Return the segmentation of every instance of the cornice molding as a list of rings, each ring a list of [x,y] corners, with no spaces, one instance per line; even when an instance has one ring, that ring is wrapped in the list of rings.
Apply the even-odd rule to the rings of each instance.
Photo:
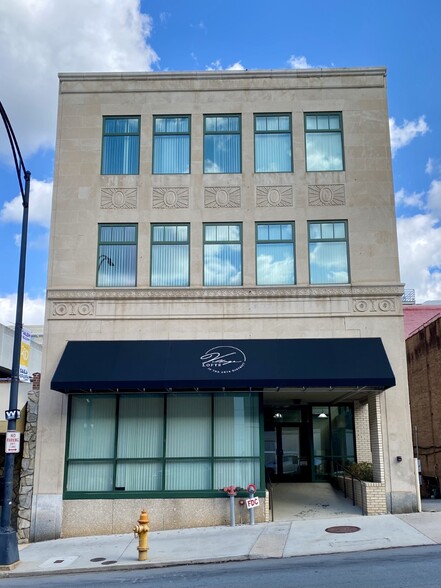
[[[400,285],[388,286],[382,285],[374,286],[313,286],[309,287],[297,286],[290,287],[248,288],[138,288],[74,289],[48,289],[46,298],[50,301],[72,301],[141,300],[174,300],[253,299],[286,298],[296,299],[301,298],[311,299],[318,298],[352,298],[363,299],[387,297],[401,297],[404,291],[404,287]],[[364,309],[363,303],[357,301],[358,310]]]

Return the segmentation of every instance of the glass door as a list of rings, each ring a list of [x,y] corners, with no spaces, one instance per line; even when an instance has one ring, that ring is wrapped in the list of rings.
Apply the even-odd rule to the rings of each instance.
[[[308,481],[310,468],[307,447],[308,447],[307,440],[304,438],[302,426],[297,425],[276,424],[274,429],[265,431],[265,464],[267,477],[272,481],[281,482],[285,482]]]

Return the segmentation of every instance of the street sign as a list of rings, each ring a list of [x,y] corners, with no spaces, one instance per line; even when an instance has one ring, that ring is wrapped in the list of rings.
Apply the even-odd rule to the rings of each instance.
[[[246,500],[246,503],[247,509],[251,509],[256,507],[259,506],[259,499],[258,497],[254,497]]]
[[[7,431],[6,434],[5,453],[19,453],[20,449],[20,433],[16,431]]]
[[[21,411],[19,409],[15,409],[13,410],[6,410],[5,413],[5,420],[9,421],[10,420],[17,420],[19,419],[21,415]]]

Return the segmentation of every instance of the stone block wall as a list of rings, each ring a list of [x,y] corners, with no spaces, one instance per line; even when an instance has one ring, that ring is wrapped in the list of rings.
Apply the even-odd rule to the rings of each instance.
[[[32,391],[29,393],[27,405],[26,424],[23,439],[23,450],[19,480],[18,498],[17,527],[18,543],[28,543],[30,538],[31,511],[34,477],[36,441],[37,430],[38,408],[40,388],[40,374],[36,372],[33,376]]]

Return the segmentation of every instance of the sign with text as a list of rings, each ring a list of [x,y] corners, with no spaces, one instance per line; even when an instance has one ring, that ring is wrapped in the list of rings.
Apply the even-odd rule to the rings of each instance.
[[[31,342],[31,333],[23,329],[22,332],[21,348],[20,355],[19,380],[23,382],[30,382],[29,369],[30,344]]]
[[[19,453],[20,449],[20,433],[16,431],[7,431],[6,434],[5,453]]]
[[[259,499],[258,497],[254,497],[246,500],[246,503],[247,509],[251,509],[256,507],[259,506]]]

